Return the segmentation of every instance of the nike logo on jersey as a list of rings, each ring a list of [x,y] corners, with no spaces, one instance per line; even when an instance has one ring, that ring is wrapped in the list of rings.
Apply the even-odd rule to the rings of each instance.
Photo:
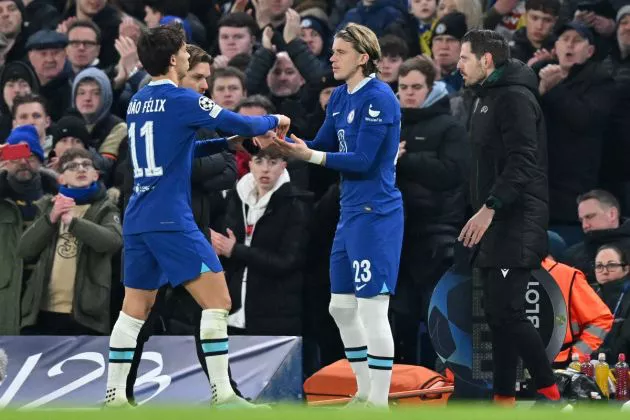
[[[506,278],[509,272],[509,269],[500,269],[501,272],[504,278]]]
[[[361,290],[368,285],[366,284],[362,284],[364,285],[358,286],[356,287],[356,291],[360,291]]]
[[[368,113],[370,117],[375,118],[379,116],[381,112],[381,111],[376,110],[372,109],[372,104],[369,105]]]
[[[332,116],[335,116],[341,113],[339,112],[334,112],[333,111]]]

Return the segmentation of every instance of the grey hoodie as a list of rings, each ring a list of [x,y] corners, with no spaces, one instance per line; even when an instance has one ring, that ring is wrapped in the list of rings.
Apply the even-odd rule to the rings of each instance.
[[[101,93],[101,103],[96,112],[92,115],[85,115],[84,117],[88,124],[96,124],[109,114],[113,101],[113,94],[110,81],[106,73],[99,69],[94,67],[90,67],[83,70],[76,76],[73,82],[72,89],[73,107],[76,108],[76,96],[79,83],[87,79],[91,79],[97,82],[100,87]]]

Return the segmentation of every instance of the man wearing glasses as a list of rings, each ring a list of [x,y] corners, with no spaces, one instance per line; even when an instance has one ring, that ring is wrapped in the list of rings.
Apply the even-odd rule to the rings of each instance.
[[[26,260],[37,260],[37,267],[23,285],[21,313],[22,334],[53,335],[83,335],[106,334],[110,332],[110,298],[112,271],[112,255],[122,247],[122,232],[119,212],[115,204],[108,199],[105,188],[101,182],[90,153],[82,148],[73,148],[66,151],[59,159],[59,194],[45,198],[38,202],[37,217],[31,226],[23,233],[18,246],[17,255]]]
[[[68,60],[71,64],[74,76],[87,67],[95,66],[99,66],[99,56],[101,48],[101,33],[99,28],[93,22],[86,20],[78,20],[69,25],[67,33],[68,39],[68,45],[65,47]]]

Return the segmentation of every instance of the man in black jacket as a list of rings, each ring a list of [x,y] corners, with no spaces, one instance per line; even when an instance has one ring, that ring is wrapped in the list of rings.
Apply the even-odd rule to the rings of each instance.
[[[610,119],[613,97],[614,84],[604,65],[592,58],[595,53],[594,36],[591,30],[581,23],[574,21],[561,26],[557,32],[558,38],[555,44],[558,61],[536,64],[533,69],[539,68],[539,90],[541,97],[541,103],[547,125],[549,173],[550,221],[552,228],[563,237],[568,245],[572,245],[582,238],[575,211],[575,201],[578,195],[597,187],[602,161],[602,153],[607,143],[604,133]]]
[[[483,283],[485,314],[492,334],[493,388],[495,402],[514,404],[518,355],[522,358],[527,369],[534,379],[539,396],[556,402],[560,397],[541,337],[525,313],[525,294],[532,269],[539,267],[547,251],[546,227],[548,222],[545,125],[543,115],[537,100],[537,83],[535,75],[526,65],[517,60],[510,60],[508,42],[497,32],[485,30],[473,30],[464,37],[458,67],[462,74],[466,85],[474,90],[476,95],[469,128],[473,151],[470,199],[473,209],[478,211],[468,222],[458,237],[466,247],[478,246],[474,253],[474,264]]]
[[[402,363],[434,367],[436,356],[431,350],[429,339],[420,343],[422,359],[418,360],[417,333],[421,320],[426,320],[430,297],[437,282],[452,264],[456,239],[465,221],[466,202],[465,195],[469,170],[470,148],[466,128],[451,115],[448,92],[444,82],[436,81],[437,71],[433,62],[425,57],[412,57],[401,64],[398,76],[398,91],[402,114],[401,143],[397,169],[397,184],[402,194],[405,212],[405,230],[396,295],[392,299],[390,305],[392,314],[397,360]]]

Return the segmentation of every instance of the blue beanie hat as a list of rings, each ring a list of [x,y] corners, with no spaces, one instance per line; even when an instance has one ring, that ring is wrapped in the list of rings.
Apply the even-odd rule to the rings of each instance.
[[[27,143],[32,153],[38,157],[43,164],[44,160],[44,151],[40,143],[39,136],[34,125],[25,125],[14,128],[6,139],[6,143],[10,145],[15,145],[21,143]]]
[[[168,15],[161,18],[159,22],[160,25],[167,25],[173,22],[179,22],[183,27],[184,31],[186,35],[187,42],[191,43],[192,39],[192,29],[187,19],[182,19],[176,16]]]

